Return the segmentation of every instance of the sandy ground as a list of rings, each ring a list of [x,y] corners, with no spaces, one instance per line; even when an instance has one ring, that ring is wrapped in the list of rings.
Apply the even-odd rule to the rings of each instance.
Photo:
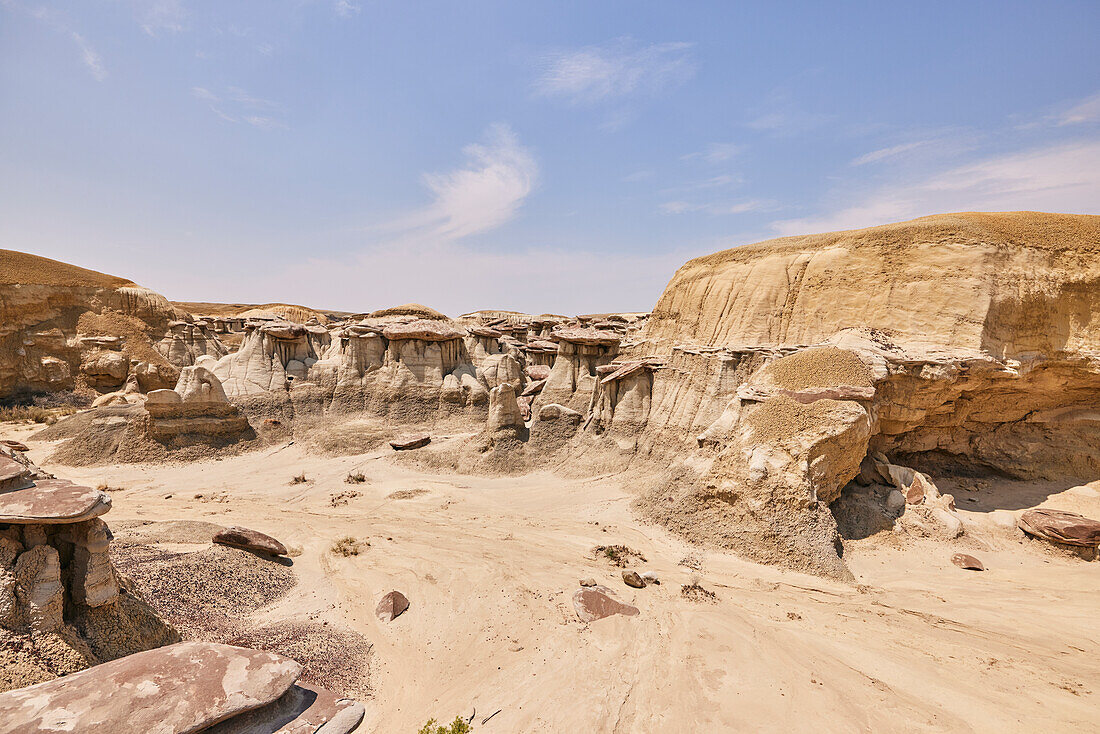
[[[446,721],[475,710],[476,732],[681,732],[712,731],[919,732],[1100,731],[1100,563],[1087,563],[1002,532],[970,547],[868,540],[848,544],[845,555],[859,582],[851,586],[749,563],[725,554],[701,551],[631,516],[631,495],[619,476],[570,481],[546,474],[509,478],[425,474],[391,461],[389,450],[340,458],[310,456],[298,445],[189,465],[64,468],[43,462],[52,447],[31,442],[33,459],[73,481],[110,486],[114,507],[107,520],[199,520],[253,527],[303,550],[293,561],[300,582],[288,595],[257,613],[256,625],[309,619],[354,629],[373,643],[367,719],[359,731],[415,732],[430,716]],[[570,601],[579,579],[590,576],[614,588],[642,614],[582,624]],[[644,553],[663,584],[638,590],[623,586],[617,569],[592,557],[593,546],[623,543]],[[1100,484],[1041,495],[1047,504],[1100,515]],[[411,599],[410,610],[391,623],[381,623],[372,612],[379,598],[395,588]],[[348,534],[371,542],[360,555],[346,558],[328,552],[334,540]],[[990,570],[980,573],[958,570],[948,559],[958,549],[978,554]],[[715,604],[683,599],[680,586],[695,579],[718,596]],[[968,524],[981,529],[994,506],[985,499],[980,509],[963,512]],[[329,496],[351,489],[362,495],[333,508]],[[368,482],[348,486],[343,478],[360,468]],[[4,435],[25,440],[32,430],[5,426]],[[399,490],[426,490],[406,500],[389,497]],[[305,472],[308,484],[289,484],[292,476]],[[698,560],[700,571],[680,564],[688,556]]]

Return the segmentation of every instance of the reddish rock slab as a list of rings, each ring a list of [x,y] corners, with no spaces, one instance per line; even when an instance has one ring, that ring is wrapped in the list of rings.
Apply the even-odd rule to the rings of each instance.
[[[237,526],[231,526],[220,531],[214,535],[212,539],[214,543],[278,556],[287,554],[287,548],[276,539],[258,531]]]
[[[540,393],[545,386],[547,380],[545,379],[529,382],[528,384],[521,394],[521,397],[534,395]]]
[[[0,440],[0,445],[3,445],[15,451],[24,452],[28,452],[29,448],[24,444],[18,441],[8,439]]]
[[[405,595],[398,591],[391,591],[382,598],[378,604],[375,612],[377,617],[384,622],[389,622],[399,616],[409,608],[409,601]]]
[[[303,668],[294,661],[276,654],[215,643],[184,642],[120,658],[50,681],[0,694],[0,734],[56,734],[60,732],[78,732],[82,734],[121,734],[126,731],[147,734],[187,734],[198,732],[236,715],[264,706],[282,697],[299,676]]]
[[[558,350],[558,345],[552,341],[544,340],[533,340],[535,341],[528,342],[524,348],[525,351],[529,353],[556,353]]]
[[[0,492],[0,522],[23,524],[54,524],[79,522],[105,514],[111,509],[111,499],[106,493],[59,479],[34,480],[33,487]]]
[[[1077,514],[1063,511],[1044,509],[1033,509],[1022,513],[1017,525],[1026,533],[1047,540],[1070,545],[1085,547],[1100,547],[1100,521]]]
[[[424,319],[418,319],[405,323],[396,323],[385,325],[382,336],[392,341],[413,339],[424,341],[446,341],[463,338],[465,331],[457,329],[444,322]]]
[[[342,698],[327,690],[304,683],[297,683],[275,702],[254,710],[237,715],[204,731],[203,734],[313,734],[323,725],[320,734],[349,734],[361,721],[365,712],[363,705],[353,700]]]
[[[431,442],[431,437],[427,434],[415,434],[401,437],[390,442],[390,446],[395,450],[408,450],[420,448],[427,445]]]
[[[0,454],[0,490],[12,489],[29,486],[30,481],[30,474],[26,466],[11,458]]]
[[[957,553],[952,556],[951,560],[953,564],[963,569],[970,570],[982,571],[986,570],[982,562],[974,556],[967,554]]]
[[[601,586],[579,588],[573,595],[573,602],[576,613],[581,620],[588,623],[617,614],[621,614],[625,616],[636,616],[641,613],[636,607],[620,602],[612,597],[611,589]]]

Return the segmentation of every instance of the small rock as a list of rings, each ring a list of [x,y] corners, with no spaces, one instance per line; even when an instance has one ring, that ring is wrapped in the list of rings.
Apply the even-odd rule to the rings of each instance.
[[[625,616],[637,616],[640,612],[636,607],[620,602],[612,597],[613,592],[608,588],[600,586],[589,588],[581,588],[573,593],[573,602],[576,613],[581,620],[588,623],[617,614],[621,614]]]
[[[579,585],[583,587],[593,587],[597,585],[597,581],[593,578],[589,577],[580,580]]]
[[[407,450],[416,449],[428,445],[431,441],[430,435],[426,434],[417,434],[413,435],[403,436],[390,442],[391,447],[395,450]]]
[[[641,578],[647,585],[649,584],[660,585],[661,582],[655,572],[651,571],[647,571],[641,574]]]
[[[622,579],[626,585],[636,588],[645,588],[646,583],[636,571],[624,570],[622,573]]]
[[[390,592],[383,597],[378,604],[375,611],[377,617],[384,622],[389,622],[399,616],[409,608],[409,601],[405,595],[400,592],[395,590]]]
[[[281,542],[263,533],[243,527],[233,526],[220,531],[213,536],[213,542],[219,544],[251,551],[256,551],[278,556],[287,554],[287,549]]]
[[[985,567],[979,559],[969,554],[957,553],[952,556],[951,560],[953,564],[963,569],[980,571],[984,571]]]

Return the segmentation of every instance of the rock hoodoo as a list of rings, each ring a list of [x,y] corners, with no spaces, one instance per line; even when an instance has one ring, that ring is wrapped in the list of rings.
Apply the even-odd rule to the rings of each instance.
[[[112,535],[101,517],[111,508],[110,498],[105,493],[51,477],[27,462],[17,460],[0,448],[0,636],[4,641],[0,662],[7,661],[0,673],[0,690],[16,688],[135,652],[179,640],[178,635],[122,583],[107,554]]]

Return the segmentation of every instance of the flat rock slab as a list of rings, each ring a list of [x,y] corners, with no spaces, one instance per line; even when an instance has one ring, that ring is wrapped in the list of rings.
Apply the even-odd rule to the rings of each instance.
[[[982,571],[986,570],[983,563],[973,555],[958,553],[952,556],[951,560],[953,564],[963,569],[970,570]]]
[[[186,734],[202,731],[217,723],[276,701],[293,685],[303,668],[293,660],[271,653],[207,642],[183,642],[131,655],[54,680],[0,694],[0,734],[56,734],[60,732],[78,732],[82,734],[120,734],[126,731],[146,734]]]
[[[33,486],[0,492],[0,522],[23,524],[62,524],[79,522],[105,514],[111,509],[111,499],[106,493],[59,479],[34,480]]]
[[[405,595],[398,591],[391,591],[381,599],[376,608],[376,615],[381,621],[386,622],[391,621],[409,608],[409,601]]]
[[[270,536],[254,530],[237,526],[231,526],[220,531],[214,535],[212,539],[214,543],[278,556],[287,554],[287,549],[281,542]]]
[[[29,448],[24,444],[18,441],[8,439],[0,440],[0,445],[3,445],[15,451],[24,452],[28,452]]]
[[[611,590],[602,586],[579,588],[573,595],[573,602],[575,610],[579,618],[586,623],[591,622],[617,614],[621,614],[625,616],[636,616],[641,613],[637,607],[620,602],[613,598]]]
[[[390,442],[391,447],[395,450],[407,450],[416,449],[428,445],[431,441],[430,435],[426,434],[415,434],[401,437]]]
[[[1085,547],[1100,547],[1100,521],[1074,513],[1045,509],[1034,509],[1023,512],[1018,522],[1020,529],[1029,534],[1047,540],[1070,545]]]
[[[323,725],[319,734],[348,734],[361,722],[365,712],[364,706],[356,701],[339,697],[328,690],[303,683],[297,683],[273,703],[235,716],[204,731],[204,734],[313,734]]]

